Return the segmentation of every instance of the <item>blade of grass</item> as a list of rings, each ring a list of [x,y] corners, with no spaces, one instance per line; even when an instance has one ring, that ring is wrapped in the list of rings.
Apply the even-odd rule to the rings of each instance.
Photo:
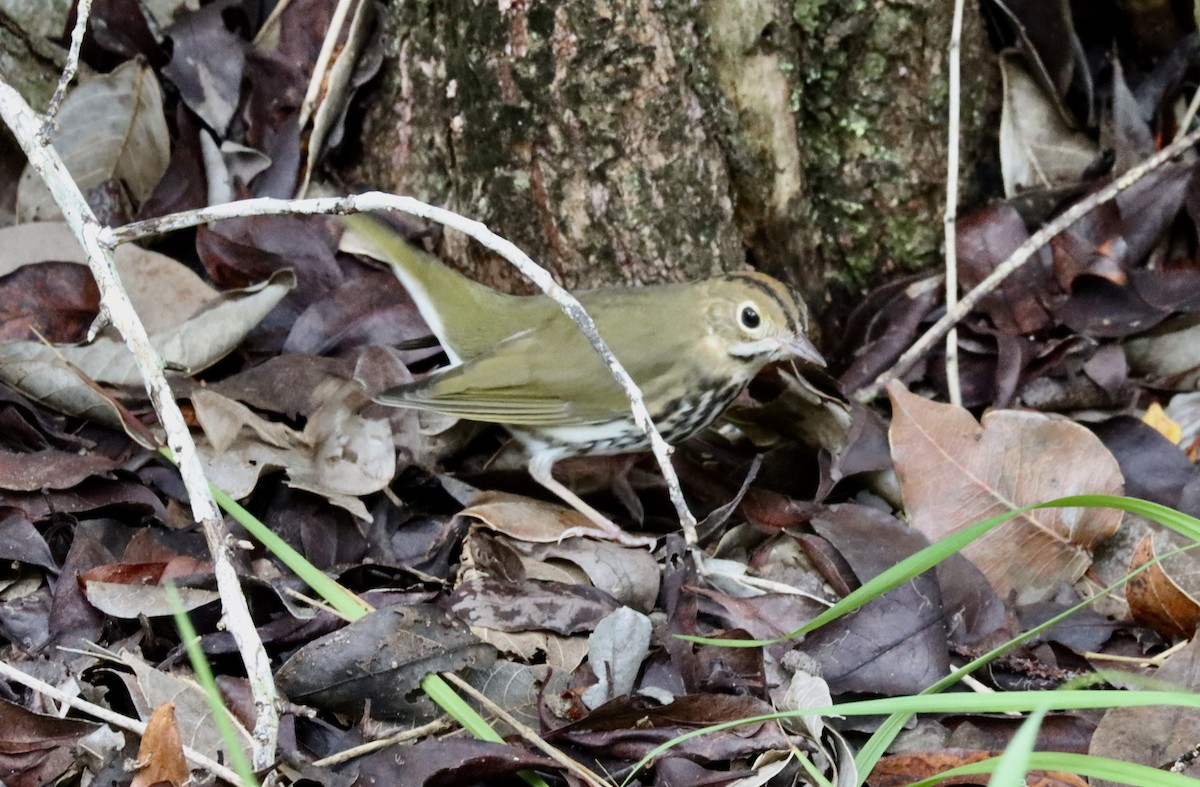
[[[1200,782],[1196,779],[1149,766],[1083,754],[1055,752],[1032,752],[1027,763],[1030,770],[1055,771],[1068,772],[1095,779],[1133,785],[1137,787],[1196,787]],[[1001,758],[994,757],[947,770],[933,777],[912,783],[909,787],[931,787],[955,776],[980,774],[992,771]]]
[[[1093,601],[1118,589],[1134,577],[1169,557],[1197,547],[1198,543],[1159,556],[1118,580],[1091,598],[1085,600],[977,658],[924,690],[921,694],[941,692],[1004,653],[1051,627],[1080,609],[1090,605]],[[1115,508],[1153,520],[1195,541],[1200,542],[1200,520],[1162,505],[1135,498],[1100,495],[1083,496],[1091,506]],[[856,758],[861,780],[868,776],[910,717],[907,713],[888,717],[858,752]],[[1049,502],[1036,507],[1055,507],[1074,506],[1082,498],[1072,497]]]
[[[1047,707],[1043,705],[1034,710],[1018,729],[1010,741],[1003,755],[997,760],[995,768],[987,787],[1024,787],[1026,783],[1025,777],[1041,726],[1047,712]]]
[[[357,620],[373,610],[370,605],[316,567],[235,500],[214,485],[209,484],[217,504],[246,529],[248,533],[278,558],[328,604],[350,621]],[[420,687],[438,706],[479,739],[494,742],[505,743],[502,737],[436,673],[429,673],[421,680]],[[548,787],[538,774],[520,772],[521,777],[534,787]],[[169,461],[175,462],[171,452],[166,448],[159,449]]]
[[[222,700],[209,664],[199,645],[199,638],[187,615],[181,598],[174,584],[168,580],[164,588],[171,605],[175,622],[198,682],[202,688],[213,719],[224,742],[230,763],[238,774],[243,787],[257,787],[258,781],[242,747],[242,741],[233,725],[232,717]]]

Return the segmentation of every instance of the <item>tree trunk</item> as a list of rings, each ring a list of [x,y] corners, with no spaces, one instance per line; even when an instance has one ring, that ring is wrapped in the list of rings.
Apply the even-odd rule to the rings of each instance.
[[[382,21],[387,51],[385,74],[366,119],[367,146],[353,176],[362,182],[440,204],[484,222],[519,245],[571,287],[701,277],[751,264],[801,285],[818,310],[831,291],[855,291],[891,270],[923,268],[939,256],[944,192],[947,61],[952,3],[907,4],[858,0],[707,0],[703,2],[627,0],[408,0],[389,6]],[[971,172],[974,151],[991,150],[985,109],[995,106],[999,83],[974,2],[968,10],[963,49],[964,172]],[[513,272],[460,237],[448,237],[442,252],[482,280],[515,291],[525,291]]]

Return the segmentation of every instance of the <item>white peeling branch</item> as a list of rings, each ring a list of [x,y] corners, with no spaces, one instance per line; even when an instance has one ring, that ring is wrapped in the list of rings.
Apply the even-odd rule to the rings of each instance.
[[[948,64],[949,76],[949,99],[947,145],[947,172],[946,205],[944,215],[945,273],[945,302],[948,311],[955,307],[958,297],[958,285],[956,243],[956,231],[959,167],[960,124],[961,64],[960,51],[964,4],[965,0],[955,0]],[[948,398],[950,403],[958,406],[962,404],[957,331],[952,325],[947,334],[945,348]]]
[[[103,707],[69,694],[0,660],[0,676],[31,689],[40,694],[114,726],[131,732],[139,736],[145,736],[147,723],[122,715]],[[233,785],[242,784],[238,774],[185,744],[182,747],[184,754],[193,765],[208,771],[219,778]]]
[[[40,137],[42,120],[0,74],[0,116],[13,132],[32,166],[44,180],[70,228],[87,254],[89,265],[100,292],[102,312],[119,331],[135,359],[153,405],[167,435],[169,446],[177,458],[196,522],[201,523],[213,561],[215,577],[224,608],[226,627],[234,638],[245,665],[256,710],[253,760],[256,769],[266,768],[274,762],[278,728],[276,694],[268,658],[251,617],[232,562],[228,534],[206,478],[187,425],[163,373],[163,361],[151,345],[146,330],[134,310],[114,268],[108,229],[102,227],[52,145]]]
[[[645,405],[641,391],[599,335],[594,323],[577,299],[553,280],[549,273],[514,244],[492,232],[482,223],[408,197],[376,192],[370,192],[353,196],[320,198],[287,201],[265,198],[243,200],[148,220],[108,231],[105,241],[114,244],[174,231],[225,219],[258,215],[301,214],[342,214],[383,210],[398,211],[441,224],[463,233],[506,259],[554,300],[579,327],[620,385],[628,398],[635,421],[651,441],[651,447],[667,483],[669,494],[680,519],[685,538],[689,544],[697,543],[696,520],[687,505],[670,459],[672,449],[659,434]]]

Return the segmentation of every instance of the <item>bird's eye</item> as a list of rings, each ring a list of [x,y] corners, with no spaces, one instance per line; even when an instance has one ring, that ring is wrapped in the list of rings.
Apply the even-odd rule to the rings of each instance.
[[[744,305],[741,310],[739,317],[741,325],[745,328],[751,330],[757,329],[761,322],[761,318],[757,310],[752,305]]]

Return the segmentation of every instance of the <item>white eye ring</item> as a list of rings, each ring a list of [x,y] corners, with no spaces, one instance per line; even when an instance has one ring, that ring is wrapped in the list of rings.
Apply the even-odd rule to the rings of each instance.
[[[758,307],[752,301],[745,301],[738,305],[737,310],[737,318],[739,326],[747,333],[753,336],[760,335],[764,329],[762,316]]]

